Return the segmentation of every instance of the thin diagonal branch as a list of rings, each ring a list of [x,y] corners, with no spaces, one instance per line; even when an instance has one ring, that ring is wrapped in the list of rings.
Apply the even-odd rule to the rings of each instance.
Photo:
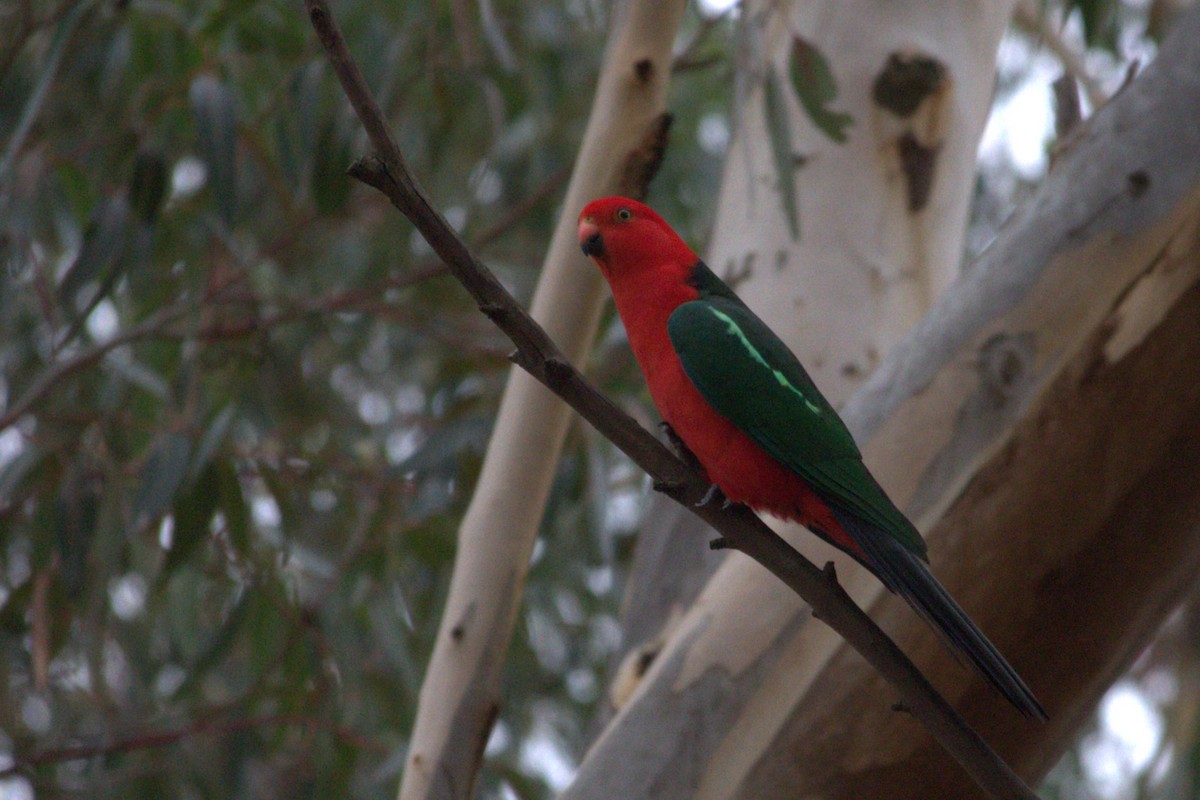
[[[898,647],[847,596],[832,574],[822,571],[791,548],[744,506],[721,510],[714,505],[696,506],[709,487],[704,479],[587,382],[561,354],[549,337],[466,247],[433,206],[412,175],[342,37],[325,0],[305,0],[310,19],[348,96],[379,155],[352,164],[350,174],[382,192],[417,228],[484,312],[518,347],[512,359],[555,393],[653,477],[657,488],[683,504],[717,530],[734,547],[762,564],[810,604],[814,614],[844,637],[898,692],[907,708],[990,796],[1009,798],[1035,798],[1034,794],[943,699]]]
[[[0,415],[0,431],[13,424],[44,398],[59,381],[74,373],[91,365],[112,351],[127,344],[159,335],[168,324],[184,316],[194,309],[191,305],[180,305],[168,307],[152,315],[142,322],[104,341],[86,348],[73,357],[55,362],[42,372],[15,402]]]
[[[356,749],[386,756],[392,752],[386,745],[362,735],[336,722],[319,717],[300,714],[273,714],[247,718],[222,719],[216,716],[207,716],[177,728],[139,733],[126,738],[88,744],[79,744],[43,750],[23,757],[18,757],[11,766],[0,770],[0,779],[44,765],[126,753],[169,746],[200,735],[213,734],[221,735],[263,727],[302,727],[307,729],[327,731],[340,741]]]

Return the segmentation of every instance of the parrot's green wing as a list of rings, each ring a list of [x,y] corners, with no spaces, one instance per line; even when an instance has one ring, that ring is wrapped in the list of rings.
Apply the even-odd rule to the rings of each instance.
[[[698,265],[692,283],[700,292],[700,298],[677,307],[668,320],[669,338],[689,379],[710,405],[772,456],[799,474],[822,498],[843,512],[849,512],[896,538],[905,547],[923,558],[926,545],[913,525],[893,504],[862,462],[861,454],[847,428],[788,347],[704,265]]]

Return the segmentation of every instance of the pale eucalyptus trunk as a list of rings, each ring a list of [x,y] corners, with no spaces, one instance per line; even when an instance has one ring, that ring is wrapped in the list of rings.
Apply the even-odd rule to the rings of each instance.
[[[572,411],[524,371],[515,368],[504,391],[494,431],[472,499],[459,529],[453,574],[432,657],[427,667],[399,794],[400,800],[436,800],[471,797],[485,744],[498,712],[503,668],[537,530]],[[614,7],[609,42],[590,119],[530,310],[570,360],[578,364],[591,348],[605,295],[602,278],[580,253],[575,238],[575,215],[589,199],[621,190],[630,181],[625,173],[631,157],[660,126],[671,69],[672,44],[684,10],[683,0],[629,0]]]

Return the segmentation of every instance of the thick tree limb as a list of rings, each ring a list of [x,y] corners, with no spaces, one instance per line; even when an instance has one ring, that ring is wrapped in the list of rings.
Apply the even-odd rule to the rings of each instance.
[[[1149,636],[1192,577],[1199,559],[1195,433],[1200,403],[1195,364],[1200,363],[1200,290],[1200,84],[1200,12],[1180,20],[1151,67],[1091,119],[1035,197],[1015,216],[993,245],[852,398],[844,414],[878,477],[927,532],[935,572],[1037,692],[1051,713],[1050,725],[1034,730],[996,708],[989,691],[953,661],[909,610],[879,590],[871,610],[986,736],[1031,780],[1045,773],[1118,670]],[[698,646],[715,615],[690,614],[679,627],[693,638],[670,643],[643,687],[587,757],[567,798],[655,795],[659,797],[768,799],[799,796],[898,798],[974,796],[956,772],[945,770],[936,746],[905,719],[879,710],[893,691],[796,609],[786,608],[776,636],[747,654],[727,637]],[[679,716],[690,723],[677,739],[667,722]]]
[[[808,601],[820,618],[844,636],[900,694],[909,710],[986,791],[996,797],[1037,797],[955,713],[890,639],[847,597],[834,578],[807,561],[745,508],[722,510],[713,506],[695,507],[709,488],[703,479],[595,389],[564,358],[547,335],[466,248],[416,184],[370,93],[348,54],[327,6],[322,0],[306,0],[310,18],[379,155],[356,163],[351,173],[381,191],[409,218],[485,312],[519,347],[513,359],[563,399],[653,477],[657,486],[711,524],[736,548],[758,561]]]

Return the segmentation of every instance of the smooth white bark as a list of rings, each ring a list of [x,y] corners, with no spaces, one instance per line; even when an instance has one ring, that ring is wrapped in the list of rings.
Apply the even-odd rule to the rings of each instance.
[[[460,528],[454,572],[434,651],[426,672],[400,793],[401,800],[469,798],[486,740],[498,710],[501,674],[531,553],[570,414],[569,408],[523,371],[514,369],[506,388],[475,492]],[[579,251],[575,236],[575,217],[587,200],[618,191],[629,154],[641,145],[664,112],[672,46],[685,6],[680,0],[629,0],[614,11],[613,27],[587,130],[532,304],[532,314],[572,361],[579,362],[591,347],[605,295],[601,278]]]

